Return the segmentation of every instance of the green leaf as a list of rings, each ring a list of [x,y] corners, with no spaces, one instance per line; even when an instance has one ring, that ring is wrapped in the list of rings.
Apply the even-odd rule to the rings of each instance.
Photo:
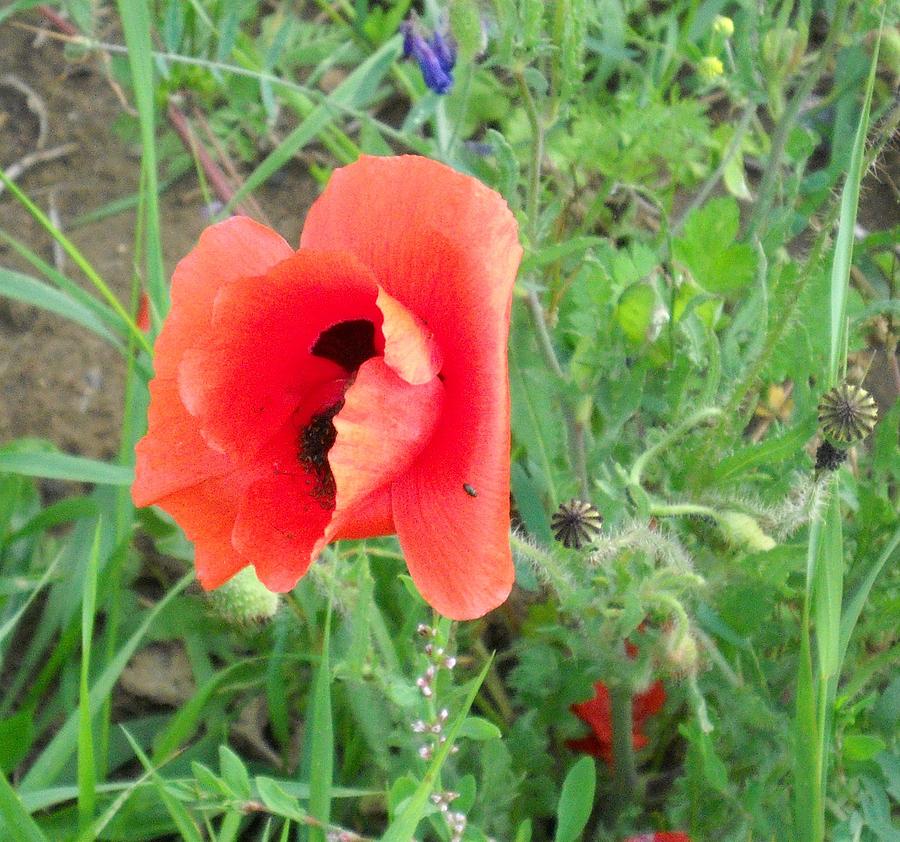
[[[69,455],[50,449],[45,446],[38,450],[32,440],[16,441],[0,449],[0,471],[30,476],[98,484],[125,486],[131,485],[133,481],[133,469],[128,466],[110,464],[83,457]]]
[[[0,814],[4,818],[5,828],[0,826],[0,831],[9,832],[10,836],[5,838],[14,839],[18,842],[50,842],[26,810],[21,800],[2,772],[0,772]]]
[[[739,228],[739,210],[736,201],[729,197],[722,197],[711,201],[704,206],[693,211],[686,220],[682,237],[675,241],[673,252],[675,258],[687,267],[696,282],[708,292],[724,294],[735,292],[753,282],[756,266],[756,259],[752,246],[735,242]]]
[[[274,779],[258,775],[255,779],[256,788],[261,799],[268,809],[273,813],[300,823],[307,819],[307,813],[301,809],[297,800],[286,792]]]
[[[586,826],[593,808],[596,779],[596,765],[593,757],[582,757],[569,771],[563,784],[557,809],[557,825],[555,842],[576,842]]]
[[[249,774],[243,761],[228,745],[219,745],[219,753],[220,773],[226,784],[234,795],[243,799],[249,799],[251,795],[251,786]]]
[[[641,344],[649,340],[654,310],[657,304],[657,294],[649,284],[642,282],[637,282],[626,288],[620,297],[615,310],[615,317],[624,334],[634,343]]]
[[[842,756],[845,761],[865,762],[873,758],[888,746],[880,737],[863,734],[845,734],[842,743]]]
[[[483,741],[500,738],[502,734],[499,728],[487,720],[479,717],[468,717],[462,724],[458,733],[458,738],[465,738],[477,741]]]

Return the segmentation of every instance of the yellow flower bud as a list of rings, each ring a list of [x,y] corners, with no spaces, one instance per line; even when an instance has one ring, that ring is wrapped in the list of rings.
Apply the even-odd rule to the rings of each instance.
[[[722,62],[718,57],[712,56],[706,56],[698,63],[698,74],[703,81],[707,83],[713,82],[718,78],[723,75],[724,69]]]
[[[717,15],[714,20],[713,25],[713,31],[717,34],[723,35],[726,38],[730,38],[734,32],[734,25],[733,21],[730,17],[719,15]]]

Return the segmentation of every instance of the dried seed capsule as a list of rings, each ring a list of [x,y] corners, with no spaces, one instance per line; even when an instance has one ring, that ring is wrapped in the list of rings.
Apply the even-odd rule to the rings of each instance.
[[[873,430],[877,419],[877,406],[872,396],[860,386],[845,382],[831,389],[822,396],[818,405],[818,418],[822,434],[836,446],[846,446],[862,440]]]
[[[580,549],[584,544],[590,543],[599,535],[602,525],[603,519],[598,510],[588,502],[578,500],[573,498],[566,503],[561,504],[551,520],[551,526],[555,539],[568,548]]]
[[[834,471],[847,459],[847,451],[836,447],[826,439],[821,442],[816,451],[816,460],[815,469],[817,475],[824,471]]]

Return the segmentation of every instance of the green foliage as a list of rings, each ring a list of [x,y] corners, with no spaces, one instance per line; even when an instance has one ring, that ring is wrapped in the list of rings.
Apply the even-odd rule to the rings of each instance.
[[[881,218],[877,161],[898,125],[888,82],[896,75],[896,11],[877,3],[652,4],[638,0],[452,0],[415,6],[426,30],[450,28],[459,45],[453,90],[444,97],[427,90],[414,61],[402,61],[398,26],[412,13],[410,1],[300,4],[207,0],[104,4],[76,0],[58,4],[87,40],[68,49],[93,58],[137,110],[96,143],[140,145],[143,161],[118,201],[84,209],[80,222],[138,209],[132,300],[125,302],[42,208],[45,190],[1,170],[4,188],[81,273],[48,265],[44,240],[1,230],[0,296],[69,320],[117,348],[129,380],[118,458],[104,463],[25,435],[0,446],[0,839],[239,839],[616,840],[656,830],[685,830],[694,839],[897,840],[891,822],[900,801],[898,586],[896,342],[896,230],[860,232],[853,223]],[[169,105],[182,106],[205,153],[230,175],[225,213],[298,168],[318,179],[360,154],[419,152],[476,175],[504,195],[519,220],[525,256],[514,302],[511,342],[512,492],[521,523],[512,537],[519,588],[509,604],[482,622],[455,625],[433,618],[414,592],[393,539],[341,544],[327,551],[293,592],[252,612],[272,620],[234,624],[188,584],[193,547],[161,511],[134,511],[127,493],[152,370],[151,339],[131,319],[139,288],[149,289],[157,330],[169,296],[160,259],[170,221],[157,208],[165,187],[195,168],[207,203],[216,188],[196,148],[187,149],[166,122]],[[836,472],[815,469],[817,399],[845,375],[879,385],[879,425]],[[577,754],[575,740],[612,737],[575,716],[572,706],[604,698],[596,683],[631,693],[638,748],[622,764]],[[554,543],[550,523],[559,503],[584,497],[602,511],[604,528],[594,544],[575,551]],[[663,709],[639,722],[640,700],[660,680],[666,689]],[[19,1],[0,12],[0,27],[19,16],[37,4]],[[431,698],[416,683],[430,666],[437,670]],[[434,661],[435,646],[459,660],[452,670]],[[454,836],[449,814],[464,815],[465,832]],[[294,198],[276,216],[298,222]],[[703,81],[700,67],[723,70]]]

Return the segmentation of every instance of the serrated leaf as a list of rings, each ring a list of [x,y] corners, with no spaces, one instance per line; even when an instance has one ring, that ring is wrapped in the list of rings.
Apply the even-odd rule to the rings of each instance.
[[[739,227],[739,212],[737,204],[733,198],[723,197],[711,201],[704,206],[693,211],[686,220],[683,235],[674,242],[673,253],[675,258],[687,267],[695,281],[707,291],[722,294],[738,291],[753,281],[756,267],[756,258],[752,248],[749,244],[735,242]]]

